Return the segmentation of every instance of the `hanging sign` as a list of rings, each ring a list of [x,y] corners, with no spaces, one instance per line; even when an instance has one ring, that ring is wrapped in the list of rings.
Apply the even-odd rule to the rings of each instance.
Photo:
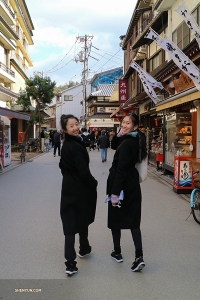
[[[176,10],[176,11],[185,21],[190,30],[194,33],[196,40],[200,49],[200,29],[196,21],[190,11],[185,4],[186,3],[182,3]]]
[[[196,88],[200,91],[200,78],[199,69],[181,50],[169,39],[165,37],[163,40],[155,31],[150,28],[147,33],[145,37],[153,40],[163,49],[168,53],[170,57],[179,68],[190,77],[195,84]]]
[[[126,102],[128,99],[128,81],[126,80],[121,80],[120,78],[119,83],[119,102],[122,103]]]

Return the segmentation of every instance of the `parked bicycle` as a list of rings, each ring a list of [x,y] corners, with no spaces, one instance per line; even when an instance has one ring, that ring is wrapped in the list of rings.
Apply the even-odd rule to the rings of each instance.
[[[190,202],[191,212],[195,221],[199,224],[200,224],[200,189],[196,187],[196,188],[193,189],[191,194],[190,197]],[[194,177],[198,174],[200,173],[200,170],[196,170],[196,171],[193,175]],[[194,181],[200,183],[200,178],[195,178]]]
[[[26,152],[27,148],[26,144],[21,144],[23,143],[19,144],[19,149],[21,153],[20,156],[21,165],[24,161],[25,163]]]

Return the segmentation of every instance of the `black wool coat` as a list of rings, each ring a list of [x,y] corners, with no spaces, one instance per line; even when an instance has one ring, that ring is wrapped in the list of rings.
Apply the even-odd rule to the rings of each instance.
[[[135,165],[138,161],[139,153],[139,141],[138,137],[131,137],[130,135],[126,135],[119,138],[115,136],[111,143],[111,148],[116,149],[112,164],[107,181],[107,195],[119,195],[122,190],[124,191],[124,198],[121,202],[121,208],[113,207],[111,201],[109,201],[108,206],[108,228],[113,229],[131,229],[140,227],[141,215],[141,199],[142,201],[139,179],[139,175]]]
[[[89,156],[87,151],[85,147],[80,138],[71,136],[66,133],[65,140],[61,152],[61,157],[59,165],[63,176],[61,196],[61,200],[60,213],[63,226],[64,235],[72,235],[78,233],[86,228],[90,224],[94,222],[96,209],[97,194],[96,189],[97,185],[97,181],[91,174],[89,167]]]

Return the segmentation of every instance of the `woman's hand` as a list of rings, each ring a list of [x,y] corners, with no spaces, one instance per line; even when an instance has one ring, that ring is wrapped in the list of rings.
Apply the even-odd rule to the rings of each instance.
[[[111,200],[112,206],[116,206],[118,204],[119,200],[119,196],[112,194],[111,196]]]
[[[121,128],[117,135],[117,137],[120,137],[124,135],[123,131],[122,130]]]

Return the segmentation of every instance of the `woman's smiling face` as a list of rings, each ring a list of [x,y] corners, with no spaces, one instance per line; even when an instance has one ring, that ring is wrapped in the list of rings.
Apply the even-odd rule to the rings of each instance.
[[[127,117],[124,117],[123,121],[122,119],[121,127],[124,134],[127,134],[132,131],[138,128],[137,127],[136,125],[135,127],[130,116],[125,116]]]
[[[66,133],[73,136],[78,136],[79,134],[80,127],[78,121],[76,119],[72,118],[68,119],[68,121],[66,125]]]

